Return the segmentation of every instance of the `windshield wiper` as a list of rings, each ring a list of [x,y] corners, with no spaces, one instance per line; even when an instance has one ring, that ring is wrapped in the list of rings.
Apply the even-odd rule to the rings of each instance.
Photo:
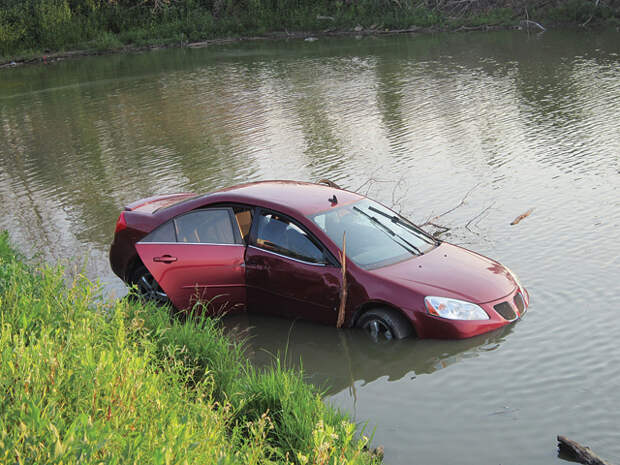
[[[385,217],[389,219],[393,222],[401,225],[414,232],[420,233],[421,234],[432,241],[436,245],[440,243],[440,241],[428,233],[421,229],[421,228],[401,219],[398,215],[391,215],[380,210],[376,208],[369,204],[368,208],[372,211],[380,214]]]
[[[355,206],[352,208],[357,211],[371,220],[377,224],[381,227],[392,236],[396,236],[412,248],[410,249],[402,244],[399,244],[411,253],[413,254],[422,255],[422,253],[416,246],[412,244],[394,231],[390,228],[381,222],[375,217],[367,213]]]

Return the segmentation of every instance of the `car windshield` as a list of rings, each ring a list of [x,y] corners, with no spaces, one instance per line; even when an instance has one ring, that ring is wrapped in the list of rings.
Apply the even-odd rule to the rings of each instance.
[[[366,199],[354,203],[335,208],[310,216],[310,219],[322,229],[332,241],[342,250],[344,233],[346,232],[346,256],[359,266],[368,269],[384,266],[424,253],[434,247],[437,243],[432,237],[401,216],[374,201]]]

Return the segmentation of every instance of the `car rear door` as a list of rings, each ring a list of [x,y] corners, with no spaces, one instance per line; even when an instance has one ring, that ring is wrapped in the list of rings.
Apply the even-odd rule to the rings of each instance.
[[[242,239],[231,208],[218,207],[196,210],[180,215],[159,227],[135,245],[136,249],[142,261],[177,309],[191,309],[197,302],[206,303],[209,314],[215,314],[243,309],[246,304],[245,275],[245,245]]]

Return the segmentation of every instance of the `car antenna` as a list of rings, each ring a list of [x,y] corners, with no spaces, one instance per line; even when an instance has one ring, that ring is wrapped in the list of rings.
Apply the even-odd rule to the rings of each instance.
[[[330,199],[329,197],[328,201],[331,202],[332,206],[336,205],[338,202],[336,195],[334,194]]]

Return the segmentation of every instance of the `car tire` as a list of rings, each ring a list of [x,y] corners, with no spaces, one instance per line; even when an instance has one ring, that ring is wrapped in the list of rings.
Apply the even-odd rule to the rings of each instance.
[[[143,301],[148,302],[153,302],[159,305],[170,305],[170,300],[159,284],[154,278],[148,269],[143,264],[139,264],[132,272],[129,284],[135,286],[136,290],[133,295]]]
[[[376,341],[382,340],[401,339],[408,337],[413,333],[413,328],[410,322],[401,314],[395,310],[387,308],[374,308],[363,313],[358,320],[356,326],[364,330]]]

